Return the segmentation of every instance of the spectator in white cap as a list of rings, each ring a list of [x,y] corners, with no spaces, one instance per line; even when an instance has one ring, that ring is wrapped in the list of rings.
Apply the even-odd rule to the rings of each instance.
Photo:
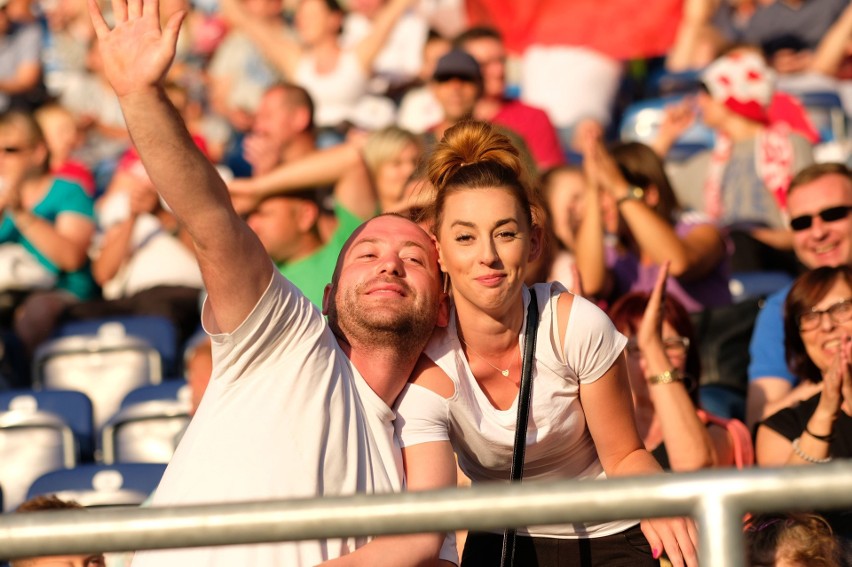
[[[793,174],[812,162],[811,144],[783,121],[771,119],[768,110],[773,97],[775,76],[759,53],[751,48],[738,48],[716,59],[702,74],[702,88],[697,97],[697,107],[705,124],[715,131],[716,141],[713,149],[695,155],[673,171],[675,186],[682,201],[690,207],[703,212],[721,225],[732,229],[737,248],[733,269],[739,271],[766,269],[793,269],[792,242],[786,219],[786,191]],[[694,115],[681,108],[681,113],[670,112],[654,148],[662,155],[690,124]]]

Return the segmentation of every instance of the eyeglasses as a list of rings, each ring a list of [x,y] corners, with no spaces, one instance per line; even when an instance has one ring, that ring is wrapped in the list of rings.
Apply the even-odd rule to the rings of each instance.
[[[793,218],[790,222],[790,226],[793,231],[802,231],[810,228],[813,223],[814,217],[819,216],[823,222],[835,222],[846,218],[852,208],[849,204],[825,209],[819,212],[815,215],[804,215]]]
[[[816,329],[821,323],[823,314],[828,314],[830,321],[834,324],[838,325],[852,320],[852,297],[836,303],[824,310],[819,310],[813,309],[800,315],[798,319],[798,324],[800,331],[810,331]]]
[[[681,337],[672,337],[663,340],[663,346],[665,351],[668,356],[685,356],[690,344],[690,339],[686,337]],[[629,355],[641,355],[641,351],[635,339],[630,339],[627,344],[626,349]]]

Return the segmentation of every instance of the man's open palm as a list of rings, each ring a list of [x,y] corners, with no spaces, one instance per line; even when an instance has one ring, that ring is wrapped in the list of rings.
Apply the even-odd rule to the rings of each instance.
[[[175,54],[178,31],[186,12],[180,11],[170,17],[165,27],[161,28],[159,16],[159,0],[111,0],[116,25],[111,31],[104,18],[96,0],[88,0],[91,19],[98,39],[106,76],[119,97],[147,89],[159,83],[165,75]]]

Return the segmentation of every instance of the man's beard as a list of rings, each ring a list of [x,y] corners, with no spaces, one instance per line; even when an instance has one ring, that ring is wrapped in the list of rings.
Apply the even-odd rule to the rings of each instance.
[[[336,294],[329,308],[329,323],[334,331],[351,345],[357,345],[369,348],[392,348],[399,353],[403,353],[422,350],[434,329],[437,319],[438,305],[412,292],[411,288],[403,281],[390,278],[382,278],[362,284],[347,292]],[[415,298],[415,301],[389,302],[387,306],[366,306],[358,299],[363,297],[361,290],[384,281],[401,286],[407,299]]]

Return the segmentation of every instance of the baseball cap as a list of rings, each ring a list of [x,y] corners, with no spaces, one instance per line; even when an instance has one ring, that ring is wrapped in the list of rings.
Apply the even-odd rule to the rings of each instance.
[[[452,78],[458,78],[478,83],[482,81],[482,74],[478,63],[471,55],[464,51],[455,48],[439,59],[433,74],[433,79],[439,82],[448,80]]]

